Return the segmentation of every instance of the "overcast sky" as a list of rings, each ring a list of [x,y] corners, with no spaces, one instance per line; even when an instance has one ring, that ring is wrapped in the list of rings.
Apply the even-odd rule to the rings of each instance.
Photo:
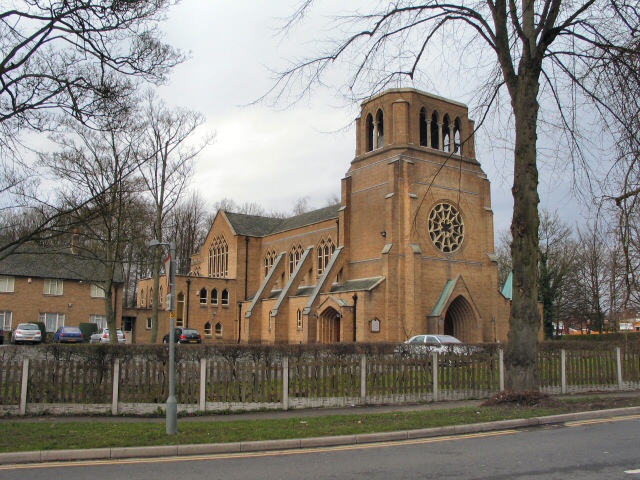
[[[205,129],[217,131],[216,142],[202,151],[191,188],[200,191],[211,205],[222,198],[229,198],[239,203],[256,202],[268,210],[289,211],[297,199],[308,196],[310,206],[318,208],[325,206],[329,197],[340,194],[340,181],[347,171],[355,151],[355,131],[352,126],[358,112],[358,105],[344,105],[342,101],[321,92],[294,108],[279,110],[265,106],[248,106],[274,85],[269,68],[282,67],[286,61],[308,55],[313,49],[312,39],[327,36],[323,21],[309,22],[285,39],[276,35],[277,28],[294,9],[298,0],[235,0],[231,1],[185,0],[170,10],[168,22],[162,25],[167,43],[191,53],[191,59],[176,69],[171,77],[171,84],[160,89],[160,94],[170,106],[181,106],[202,112],[207,118]],[[478,138],[478,157],[492,184],[492,198],[496,232],[509,227],[512,205],[510,190],[512,179],[511,153],[492,151],[487,140]],[[540,192],[543,208],[563,210],[570,200],[567,191],[558,184],[556,171],[553,182],[546,181],[543,173]],[[448,91],[445,84],[435,93],[462,102],[468,101]],[[322,2],[328,10],[345,8],[343,2],[328,0]],[[574,208],[572,216],[563,218],[572,223],[577,221]],[[423,85],[413,85],[417,89],[430,90]],[[356,0],[350,0],[348,6],[357,4]]]

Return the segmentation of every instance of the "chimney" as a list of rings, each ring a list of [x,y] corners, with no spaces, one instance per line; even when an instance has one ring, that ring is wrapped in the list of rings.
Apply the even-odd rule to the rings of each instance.
[[[77,255],[79,250],[79,233],[78,229],[74,229],[73,236],[72,234],[71,248],[71,252],[72,254]]]

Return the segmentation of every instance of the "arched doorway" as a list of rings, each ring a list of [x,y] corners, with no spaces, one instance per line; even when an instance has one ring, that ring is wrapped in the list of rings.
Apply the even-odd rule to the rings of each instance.
[[[341,337],[340,332],[340,328],[341,314],[333,308],[329,307],[320,314],[318,330],[319,334],[319,343],[333,343],[340,342]]]
[[[474,327],[476,323],[475,315],[472,306],[466,298],[460,295],[451,302],[444,317],[444,329],[443,333],[446,335],[451,335],[457,338],[463,342],[472,342],[476,341],[476,333]]]

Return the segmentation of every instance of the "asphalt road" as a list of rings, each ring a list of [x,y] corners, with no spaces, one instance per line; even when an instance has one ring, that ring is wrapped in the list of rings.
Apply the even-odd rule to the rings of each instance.
[[[125,479],[129,480],[198,479],[234,480],[303,478],[307,480],[328,479],[398,480],[403,479],[568,479],[595,480],[608,479],[640,479],[640,457],[639,450],[640,415],[615,419],[593,420],[550,427],[503,431],[461,436],[424,439],[412,441],[359,445],[279,452],[262,452],[196,457],[140,459],[12,466],[0,466],[0,479],[95,480]]]

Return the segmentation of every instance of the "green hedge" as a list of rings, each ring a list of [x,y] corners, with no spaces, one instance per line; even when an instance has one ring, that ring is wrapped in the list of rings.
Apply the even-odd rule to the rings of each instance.
[[[610,342],[634,342],[640,340],[640,332],[634,331],[627,332],[623,332],[600,334],[569,335],[565,335],[560,338],[563,341]]]

